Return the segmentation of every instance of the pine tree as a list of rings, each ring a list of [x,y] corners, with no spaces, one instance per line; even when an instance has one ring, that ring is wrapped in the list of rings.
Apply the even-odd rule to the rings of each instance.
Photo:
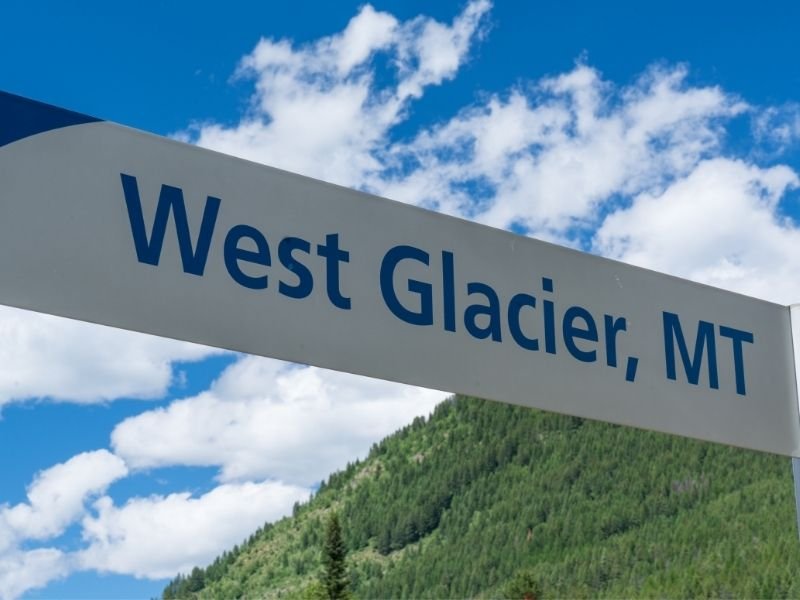
[[[187,580],[187,584],[186,589],[189,592],[200,592],[205,586],[204,570],[197,567],[194,567],[189,576]]]
[[[322,581],[328,596],[331,600],[350,599],[349,584],[345,559],[347,551],[343,539],[341,525],[337,513],[332,512],[327,523],[324,551],[324,563],[325,569]]]

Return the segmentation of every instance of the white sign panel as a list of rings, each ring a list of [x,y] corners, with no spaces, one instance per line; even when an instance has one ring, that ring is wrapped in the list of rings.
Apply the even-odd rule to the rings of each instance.
[[[788,308],[615,262],[215,153],[5,94],[0,94],[0,303],[220,347],[554,411],[788,455],[800,454],[800,432]]]

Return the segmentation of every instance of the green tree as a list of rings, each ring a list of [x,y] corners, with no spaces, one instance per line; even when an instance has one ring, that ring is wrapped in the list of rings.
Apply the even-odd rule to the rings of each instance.
[[[313,581],[306,586],[306,587],[302,589],[299,596],[300,600],[327,600],[328,595],[323,582],[319,581]]]
[[[346,548],[344,543],[340,521],[337,513],[332,512],[327,523],[324,550],[324,570],[322,582],[329,598],[333,600],[337,600],[350,598],[349,583],[346,564]]]
[[[503,596],[511,600],[541,600],[542,596],[541,587],[532,573],[528,571],[523,571],[518,573],[503,587]]]
[[[205,584],[204,570],[197,567],[194,567],[187,580],[186,591],[189,592],[199,592],[204,588]]]

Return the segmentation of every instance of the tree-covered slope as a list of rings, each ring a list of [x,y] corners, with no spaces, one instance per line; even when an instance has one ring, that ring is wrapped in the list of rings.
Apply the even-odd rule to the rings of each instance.
[[[331,476],[309,503],[295,507],[294,516],[263,528],[208,567],[177,578],[165,589],[164,598],[313,597],[322,568],[322,546],[327,517],[332,509],[338,513],[344,531],[353,595],[359,598],[523,597],[525,590],[539,590],[544,597],[635,596],[800,597],[800,545],[796,529],[789,459],[473,399],[458,398],[440,405],[429,420],[420,419],[375,446],[367,459]]]

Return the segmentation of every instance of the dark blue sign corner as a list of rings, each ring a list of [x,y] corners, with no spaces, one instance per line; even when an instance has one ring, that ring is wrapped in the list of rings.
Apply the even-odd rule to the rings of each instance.
[[[50,105],[5,92],[0,91],[0,147],[21,139],[40,133],[68,126],[100,121],[100,119]]]

